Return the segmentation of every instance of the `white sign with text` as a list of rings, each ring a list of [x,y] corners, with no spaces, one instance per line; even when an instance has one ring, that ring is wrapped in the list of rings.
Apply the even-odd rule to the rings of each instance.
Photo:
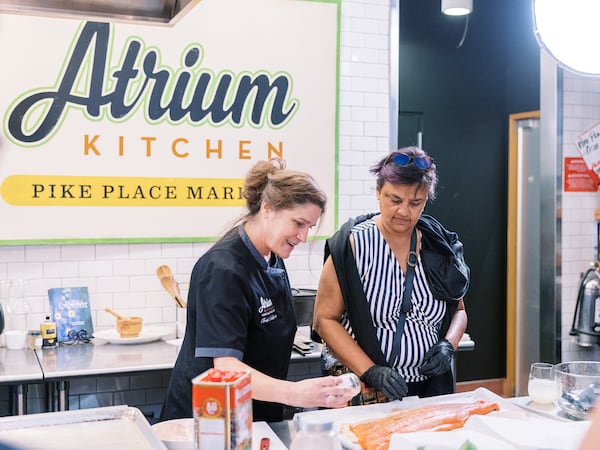
[[[0,103],[2,130],[0,137],[0,244],[25,243],[196,241],[217,239],[243,212],[242,181],[249,168],[260,160],[282,156],[289,168],[311,173],[328,194],[329,203],[319,235],[331,235],[335,229],[338,86],[339,1],[239,0],[203,0],[172,26],[159,26],[146,23],[113,23],[0,13],[0,59],[3,63]]]
[[[600,175],[600,122],[595,124],[595,125],[578,136],[576,145],[589,169]]]

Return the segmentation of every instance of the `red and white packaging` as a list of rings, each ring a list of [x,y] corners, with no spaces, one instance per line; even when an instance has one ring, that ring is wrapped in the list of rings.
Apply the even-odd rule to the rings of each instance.
[[[252,450],[252,403],[251,376],[249,371],[228,371],[212,368],[192,379],[192,403],[195,425],[195,449],[208,450]]]

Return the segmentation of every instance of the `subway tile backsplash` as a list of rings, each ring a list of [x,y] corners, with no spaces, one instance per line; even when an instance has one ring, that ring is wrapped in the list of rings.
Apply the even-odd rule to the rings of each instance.
[[[26,295],[32,309],[32,326],[36,328],[50,310],[46,292],[50,287],[88,286],[93,312],[92,320],[96,329],[114,327],[114,318],[104,311],[105,305],[125,314],[143,315],[145,324],[163,323],[175,325],[176,312],[175,303],[163,289],[155,273],[157,267],[165,263],[171,267],[185,294],[190,273],[196,260],[211,246],[207,243],[165,243],[161,244],[131,244],[0,246],[0,279],[28,279]],[[389,149],[389,91],[388,82],[389,0],[342,0],[340,111],[342,119],[339,140],[339,195],[337,207],[340,221],[374,207],[374,197],[369,184],[358,182],[357,173],[366,178],[368,168],[377,157]],[[78,379],[71,381],[69,403],[71,409],[83,408],[130,402],[152,417],[158,417],[169,372],[161,372],[157,380],[156,374],[130,375],[111,381],[104,377]],[[324,241],[314,241],[298,246],[286,262],[293,287],[316,288],[322,264]],[[43,384],[39,389],[30,389],[28,394],[31,413],[45,411]],[[307,367],[294,366],[289,375],[294,378],[318,375],[321,369],[314,365]],[[7,415],[10,395],[6,386],[0,386],[0,415]],[[336,207],[331,193],[329,208]],[[341,188],[352,185],[352,189]]]
[[[585,349],[577,345],[574,337],[569,335],[573,317],[581,275],[595,259],[597,254],[597,224],[594,217],[595,210],[600,208],[600,193],[562,192],[562,216],[561,294],[562,340],[562,360],[600,359],[600,349],[595,346],[589,349]],[[577,136],[600,121],[600,84],[597,78],[577,75],[563,71],[563,157],[582,157],[575,145]]]

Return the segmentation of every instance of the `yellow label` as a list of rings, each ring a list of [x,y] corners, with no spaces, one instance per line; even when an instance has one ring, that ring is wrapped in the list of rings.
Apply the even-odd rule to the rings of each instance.
[[[243,190],[244,179],[238,178],[165,178],[131,177],[78,176],[42,175],[9,175],[0,185],[0,194],[7,203],[17,206],[135,206],[154,206],[159,207],[174,206],[230,206],[235,207],[244,205]]]
[[[41,334],[43,339],[55,339],[56,337],[56,324],[52,322],[47,322],[49,323],[44,323],[40,324],[40,328]]]

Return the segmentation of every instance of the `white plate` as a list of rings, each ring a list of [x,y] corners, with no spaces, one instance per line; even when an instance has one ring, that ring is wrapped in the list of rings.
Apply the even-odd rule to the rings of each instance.
[[[181,347],[183,340],[183,338],[178,338],[176,339],[168,340],[164,341],[168,344],[173,345],[177,347]]]
[[[174,332],[171,328],[162,326],[143,326],[143,327],[140,333],[137,337],[122,338],[116,330],[117,329],[110,329],[106,330],[94,331],[94,337],[105,340],[109,343],[114,344],[139,344],[152,342],[158,340],[167,335],[168,335]]]

